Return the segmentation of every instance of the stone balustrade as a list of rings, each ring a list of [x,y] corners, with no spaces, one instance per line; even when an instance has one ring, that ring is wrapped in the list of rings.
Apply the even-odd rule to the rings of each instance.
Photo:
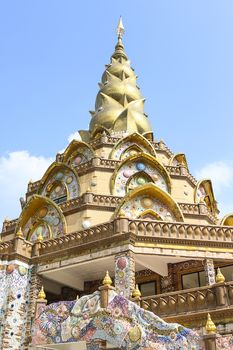
[[[22,243],[19,249],[30,249],[24,245],[28,244],[33,247],[32,254],[37,256],[57,252],[55,251],[68,250],[80,246],[80,247],[90,243],[97,243],[102,244],[106,239],[110,242],[115,241],[119,243],[128,239],[131,243],[136,242],[141,244],[148,243],[157,245],[160,244],[168,244],[171,250],[173,244],[176,251],[177,244],[182,246],[183,256],[186,251],[190,257],[189,246],[194,246],[198,249],[211,248],[214,252],[216,248],[221,254],[233,251],[233,227],[208,225],[197,225],[181,223],[175,223],[159,221],[143,220],[130,220],[125,217],[121,217],[109,222],[93,226],[88,229],[67,234],[54,239],[47,240],[42,242],[37,242],[33,244],[20,237],[16,237],[12,240],[0,243],[0,254],[9,254],[18,249],[14,248],[12,251],[12,243],[19,240],[25,242],[23,247]],[[98,204],[100,199],[97,195],[93,197]],[[114,203],[110,203],[108,207],[116,205]],[[84,195],[89,196],[90,192]],[[172,251],[168,254],[173,254]]]
[[[204,225],[197,225],[181,223],[176,223],[152,221],[138,220],[129,221],[129,231],[136,235],[161,237],[166,238],[171,238],[187,240],[203,241],[214,242],[218,241],[218,245],[220,248],[220,242],[233,242],[233,227],[222,226]]]
[[[89,229],[82,231],[76,232],[69,234],[53,239],[45,241],[38,243],[40,246],[37,252],[38,255],[42,255],[56,252],[60,252],[63,249],[77,248],[79,246],[90,243],[95,243],[95,247],[98,241],[99,242],[105,238],[113,237],[114,232],[114,222],[104,224],[95,226]]]
[[[21,255],[23,258],[23,260],[27,259],[31,257],[32,251],[33,243],[26,240],[22,237],[16,237],[13,239],[5,242],[1,242],[0,245],[0,258],[5,255],[9,256],[12,255]]]
[[[38,180],[34,182],[29,182],[28,185],[28,192],[31,192],[29,193],[33,192],[33,193],[37,192],[41,184],[41,180]]]
[[[197,204],[193,203],[178,203],[180,208],[181,208],[183,214],[186,215],[204,215],[208,217],[210,221],[211,224],[216,224],[218,223],[218,219],[211,213],[205,204],[206,203],[201,203]]]
[[[14,230],[16,226],[18,219],[9,220],[5,219],[3,222],[2,232],[4,233],[5,232],[9,232]]]
[[[233,282],[226,283],[221,283],[208,286],[184,290],[151,296],[143,297],[140,302],[141,306],[145,309],[151,311],[160,316],[165,317],[170,317],[185,314],[187,318],[187,313],[195,313],[202,312],[206,311],[211,312],[211,310],[215,311],[219,309],[228,308],[232,308],[232,314],[233,312]]]

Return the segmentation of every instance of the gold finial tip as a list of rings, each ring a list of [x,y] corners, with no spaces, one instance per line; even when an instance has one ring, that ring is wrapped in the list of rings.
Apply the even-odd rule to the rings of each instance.
[[[120,210],[119,214],[117,215],[121,218],[124,218],[125,216],[125,214],[123,210]]]
[[[136,284],[135,288],[132,293],[133,298],[138,299],[141,297],[141,293],[139,289],[138,284]]]
[[[124,36],[125,31],[124,24],[123,26],[122,16],[120,16],[120,17],[117,28],[116,32],[118,37],[118,38],[122,38],[123,34]]]
[[[112,280],[110,276],[109,277],[109,273],[110,272],[106,271],[106,274],[103,281],[103,285],[108,286],[110,286],[112,284]]]
[[[23,237],[23,233],[21,228],[21,226],[17,232],[16,231],[16,236],[19,237]]]
[[[215,333],[216,331],[216,327],[214,323],[211,318],[210,314],[208,312],[207,317],[207,322],[205,328],[208,334],[209,333]]]
[[[219,267],[217,270],[216,281],[216,283],[221,283],[225,282],[225,278],[220,269]]]
[[[37,236],[37,241],[40,242],[44,241],[43,240],[43,237],[41,233]]]
[[[40,291],[38,295],[38,299],[41,300],[45,300],[46,299],[46,295],[44,291],[44,287],[42,286]]]

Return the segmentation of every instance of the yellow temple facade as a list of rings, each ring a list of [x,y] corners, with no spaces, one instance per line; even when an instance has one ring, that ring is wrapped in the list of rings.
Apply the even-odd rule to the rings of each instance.
[[[211,179],[195,179],[190,172],[185,154],[172,152],[163,140],[156,140],[148,117],[144,111],[144,99],[137,84],[137,77],[126,54],[122,40],[124,28],[121,18],[117,30],[117,43],[113,54],[103,73],[88,130],[79,131],[80,139],[72,141],[63,153],[58,153],[53,162],[39,181],[29,183],[19,219],[4,221],[0,240],[0,348],[5,349],[104,349],[108,348],[131,349],[206,349],[210,350],[233,349],[233,233],[233,213],[220,218]],[[101,313],[103,309],[112,319],[107,321]],[[110,330],[104,329],[111,320]],[[134,318],[141,313],[143,320]]]

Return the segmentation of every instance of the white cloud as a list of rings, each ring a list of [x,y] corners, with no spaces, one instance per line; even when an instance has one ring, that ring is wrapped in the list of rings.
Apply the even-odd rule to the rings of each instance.
[[[229,162],[219,161],[207,164],[202,168],[195,172],[195,176],[199,179],[207,178],[212,180],[213,188],[218,204],[218,207],[220,211],[220,217],[221,217],[228,213],[233,212],[233,200],[232,202],[233,194],[233,164]]]
[[[72,140],[81,140],[81,137],[78,131],[77,131],[73,133],[72,133],[68,136],[68,140],[69,144]]]
[[[217,194],[221,194],[224,189],[229,188],[233,185],[233,164],[227,163],[222,161],[218,161],[216,162],[210,163],[206,165],[201,169],[196,172],[196,176],[200,179],[205,178],[211,179],[213,184],[214,189],[216,193]]]
[[[43,174],[46,170],[53,160],[52,158],[38,157],[30,155],[28,151],[16,151],[9,153],[5,156],[0,157],[0,191],[1,195],[0,208],[0,226],[4,217],[15,218],[18,216],[21,210],[19,198],[24,196],[27,189],[27,185],[30,179],[35,181],[41,178]]]

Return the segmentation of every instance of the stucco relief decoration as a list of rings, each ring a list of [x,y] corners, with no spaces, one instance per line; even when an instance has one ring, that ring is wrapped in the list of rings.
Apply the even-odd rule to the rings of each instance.
[[[199,339],[196,333],[180,325],[172,323],[168,324],[152,313],[141,308],[134,303],[112,291],[109,294],[109,300],[107,308],[101,308],[100,299],[100,293],[96,292],[91,295],[80,298],[72,308],[72,303],[62,302],[56,304],[52,304],[46,307],[36,320],[33,331],[33,344],[38,345],[84,341],[90,343],[97,339],[105,340],[114,346],[123,349],[128,349],[133,350],[145,348],[145,347],[160,350],[199,350]]]
[[[29,297],[31,273],[31,269],[24,265],[17,265],[12,262],[7,265],[1,265],[0,268],[0,325],[1,323],[0,332],[0,347],[2,344],[2,338],[4,332],[7,342],[7,346],[11,349],[19,349],[23,345],[25,338],[25,329],[24,325],[27,319],[27,315],[29,302]],[[2,345],[6,347],[6,344]]]
[[[121,213],[122,211],[126,217],[130,219],[134,219],[138,218],[145,212],[149,210],[157,214],[156,216],[162,220],[167,221],[176,221],[176,219],[174,215],[170,209],[164,204],[159,200],[150,196],[144,195],[140,195],[136,197],[131,199],[122,205],[121,209]]]
[[[158,187],[167,192],[168,192],[168,187],[166,179],[156,167],[151,165],[150,163],[144,160],[145,161],[130,161],[125,163],[119,170],[117,174],[114,182],[113,193],[119,196],[125,196],[126,192],[146,183],[151,182],[155,183]]]
[[[61,168],[56,171],[48,180],[45,184],[41,193],[42,195],[47,196],[53,200],[54,201],[58,203],[77,197],[79,194],[79,187],[76,176],[73,171],[67,168]]]

